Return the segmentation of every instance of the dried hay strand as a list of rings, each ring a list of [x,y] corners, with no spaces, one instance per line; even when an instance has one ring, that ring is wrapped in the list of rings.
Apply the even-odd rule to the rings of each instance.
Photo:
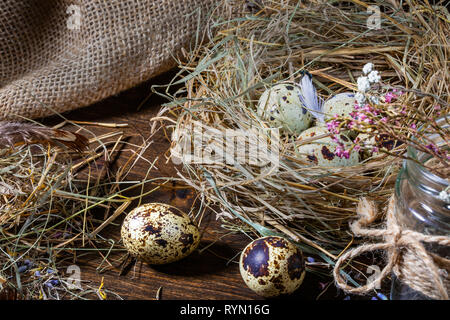
[[[210,131],[209,141],[196,141],[199,150],[211,150],[223,144],[216,136],[222,136],[228,130],[268,132],[269,125],[256,113],[256,104],[263,91],[277,82],[299,82],[302,70],[308,70],[312,75],[320,96],[325,99],[340,92],[356,90],[356,79],[365,63],[372,62],[382,74],[382,90],[394,88],[405,91],[402,104],[419,113],[431,114],[433,105],[439,103],[448,113],[449,99],[449,13],[442,5],[432,5],[425,1],[394,1],[372,2],[381,8],[381,29],[369,29],[367,22],[371,14],[366,8],[370,5],[361,1],[286,1],[244,1],[240,12],[228,20],[217,19],[213,25],[217,32],[206,45],[194,48],[179,62],[180,72],[161,94],[171,100],[154,120],[162,122],[172,129],[172,156],[182,160],[183,170],[178,173],[184,181],[199,192],[204,203],[216,212],[218,217],[239,224],[239,219],[249,224],[260,234],[275,232],[315,248],[333,258],[356,242],[348,230],[349,221],[354,219],[359,198],[367,197],[384,207],[392,193],[401,158],[391,156],[402,154],[405,148],[400,143],[393,150],[362,159],[359,164],[349,167],[318,167],[301,161],[297,151],[299,145],[313,141],[299,141],[293,136],[285,135],[280,138],[279,170],[267,170],[264,166],[236,160],[234,155],[226,154],[230,161],[223,161],[222,154],[208,163],[185,157],[180,153],[188,135],[195,137],[195,130]],[[237,143],[250,149],[253,142],[245,140]],[[168,88],[182,85],[175,94],[169,94]]]

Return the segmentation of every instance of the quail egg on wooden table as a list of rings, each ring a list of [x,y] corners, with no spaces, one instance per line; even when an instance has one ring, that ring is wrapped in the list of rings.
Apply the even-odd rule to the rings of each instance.
[[[164,264],[177,261],[187,256],[195,250],[200,241],[200,234],[197,227],[186,213],[166,204],[154,203],[148,203],[134,209],[127,215],[122,224],[121,233],[123,244],[131,255],[141,260],[150,264]]]
[[[335,154],[338,144],[332,140],[330,136],[318,139],[317,139],[305,144],[299,146],[297,151],[301,158],[314,165],[325,167],[337,167],[352,166],[358,164],[359,160],[359,154],[355,151],[350,152],[348,159],[339,157]],[[318,126],[316,127],[312,127],[302,132],[298,138],[298,141],[309,139],[329,133],[328,129],[326,127]],[[341,133],[339,135],[339,139],[348,149],[352,141],[345,134]]]
[[[298,134],[309,127],[312,121],[312,115],[301,102],[299,95],[301,92],[297,84],[284,83],[280,83],[266,90],[261,96],[258,103],[257,110],[258,115],[276,127],[280,127],[289,133]]]
[[[325,115],[325,120],[333,119],[336,114],[339,116],[349,117],[350,113],[355,110],[354,108],[356,101],[354,93],[348,92],[343,92],[345,93],[340,93],[326,100],[323,105],[322,110]]]
[[[286,239],[279,237],[270,236],[257,239],[252,242],[242,251],[239,264],[241,276],[248,287],[257,294],[266,297],[272,297],[284,294],[290,294],[300,287],[303,281],[305,274],[305,263],[302,251]]]

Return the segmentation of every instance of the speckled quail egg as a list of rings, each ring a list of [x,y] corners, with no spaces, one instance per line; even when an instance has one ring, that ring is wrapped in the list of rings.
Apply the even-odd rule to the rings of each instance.
[[[302,251],[286,239],[279,237],[270,236],[257,239],[252,242],[242,251],[239,264],[241,276],[248,287],[259,295],[266,297],[272,297],[284,294],[290,294],[300,287],[303,281],[305,274],[305,262],[303,256]]]
[[[354,151],[350,152],[348,159],[339,157],[335,154],[338,144],[332,140],[330,136],[318,139],[317,139],[298,147],[298,154],[306,161],[314,165],[325,167],[335,167],[352,166],[358,164],[359,160],[358,152]],[[306,130],[298,137],[298,141],[309,139],[313,139],[315,137],[329,133],[328,128],[321,126],[315,126],[317,127],[312,127]],[[350,138],[342,133],[337,136],[341,142],[344,143],[345,149],[349,149],[351,144]]]
[[[376,147],[375,137],[370,135],[366,133],[359,133],[357,137],[359,144],[362,148],[362,153],[366,159],[366,157],[369,157],[376,156],[380,155],[379,151],[374,152],[373,148]]]
[[[367,133],[359,133],[358,138],[359,144],[364,148],[363,152],[366,157],[379,156],[383,154],[382,150],[387,150],[389,151],[393,149],[395,144],[394,141],[385,135],[371,135]]]
[[[200,240],[200,234],[198,228],[192,221],[188,215],[169,205],[157,203],[148,203],[134,209],[125,217],[121,230],[121,235],[123,243],[131,255],[141,260],[150,264],[164,264],[174,262],[187,256],[195,250]]]
[[[371,158],[379,157],[386,154],[381,150],[385,150],[389,151],[393,149],[396,143],[391,139],[390,139],[385,135],[379,135],[381,136],[366,134],[368,133],[360,133],[358,136],[359,145],[363,147],[361,152],[364,160]],[[394,170],[397,164],[394,160],[394,156],[387,155],[386,161],[392,161],[392,165],[387,166],[381,171],[385,173],[389,173]]]
[[[312,115],[301,102],[299,97],[300,91],[299,87],[297,85],[289,83],[280,83],[266,90],[261,96],[258,103],[257,110],[258,115],[270,122],[272,126],[279,127],[288,133],[298,134],[309,127],[312,121]]]
[[[332,97],[325,101],[323,105],[322,110],[325,115],[325,120],[333,119],[336,114],[339,116],[349,117],[349,114],[354,110],[354,106],[356,102],[355,94],[350,92],[343,92],[345,93],[340,93]]]
[[[390,150],[394,147],[395,143],[391,140],[386,137],[376,137],[372,135],[365,133],[360,133],[357,137],[359,141],[358,143],[363,147],[361,152],[363,160],[366,160],[379,157],[385,155],[381,150]],[[399,163],[395,161],[395,157],[388,154],[384,160],[386,164],[379,171],[384,175],[393,174]]]

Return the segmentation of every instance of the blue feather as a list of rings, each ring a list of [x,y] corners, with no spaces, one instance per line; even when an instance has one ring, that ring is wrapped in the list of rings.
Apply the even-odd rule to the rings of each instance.
[[[299,84],[300,89],[301,93],[299,94],[299,98],[302,103],[319,122],[324,122],[324,114],[322,111],[323,101],[319,96],[318,98],[317,92],[312,82],[312,77],[307,71],[302,78]]]

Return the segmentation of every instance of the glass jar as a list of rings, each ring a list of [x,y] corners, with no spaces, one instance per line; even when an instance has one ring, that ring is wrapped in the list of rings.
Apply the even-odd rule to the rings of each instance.
[[[395,214],[400,225],[406,228],[428,235],[450,235],[450,205],[439,198],[439,193],[444,190],[449,186],[449,181],[438,176],[425,169],[420,163],[425,163],[433,157],[429,154],[417,151],[415,148],[409,147],[407,153],[409,158],[419,161],[405,160],[396,180],[395,192],[396,202]],[[402,282],[393,273],[392,277],[391,300],[427,300],[432,298],[430,298],[414,290]],[[426,249],[443,257],[450,258],[450,252],[449,248],[435,245],[425,245]],[[440,135],[434,134],[426,137],[430,139],[438,146],[446,144]],[[437,123],[443,127],[449,127],[447,120],[450,120],[450,115],[446,118],[440,118]]]

